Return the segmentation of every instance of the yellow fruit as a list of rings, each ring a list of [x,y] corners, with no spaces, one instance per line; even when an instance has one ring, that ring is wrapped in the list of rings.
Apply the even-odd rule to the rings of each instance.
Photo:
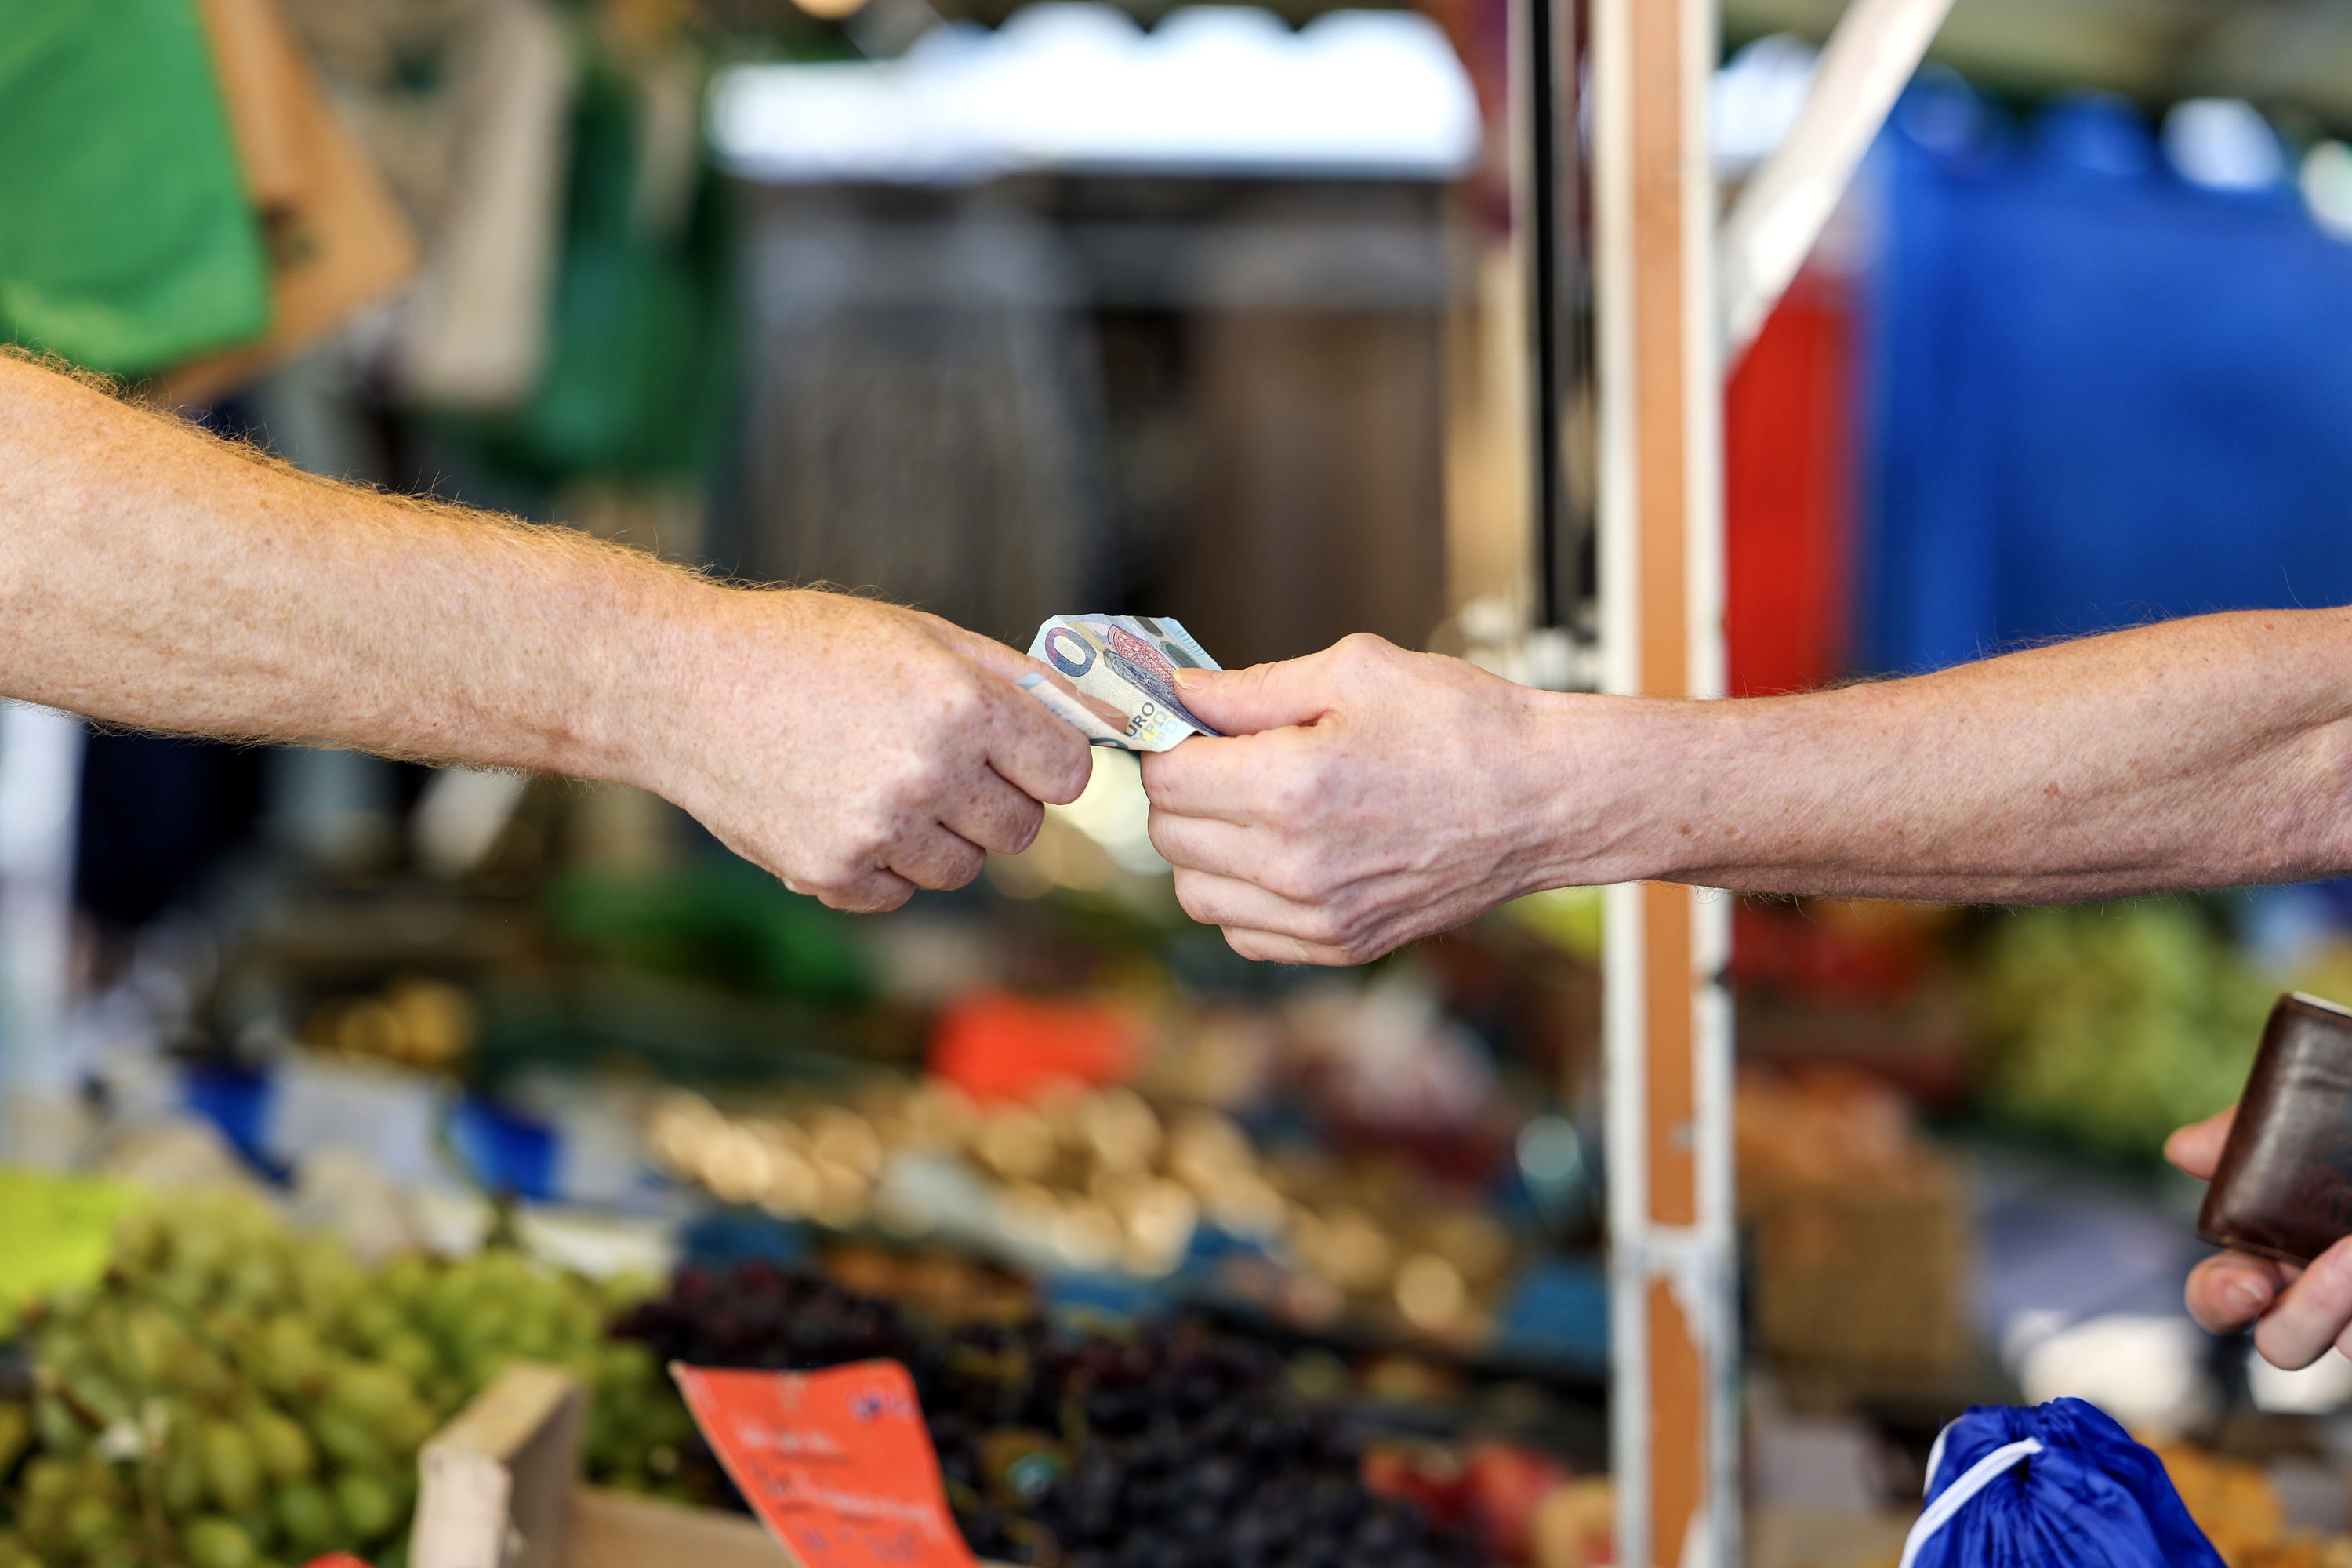
[[[240,1515],[253,1511],[262,1499],[262,1476],[254,1447],[245,1430],[227,1421],[208,1422],[200,1433],[198,1450],[210,1494],[227,1513]]]
[[[118,1511],[111,1502],[100,1496],[86,1494],[75,1499],[67,1508],[64,1517],[64,1536],[75,1548],[86,1552],[94,1551],[112,1541],[120,1531]]]
[[[320,1450],[340,1464],[356,1468],[378,1468],[388,1461],[384,1447],[370,1427],[333,1410],[322,1410],[314,1415],[310,1426]]]
[[[297,1422],[276,1410],[264,1410],[251,1418],[248,1427],[255,1454],[263,1470],[275,1481],[282,1484],[299,1481],[312,1474],[317,1458],[310,1436]]]
[[[352,1540],[369,1542],[390,1529],[397,1520],[396,1504],[389,1488],[374,1477],[362,1472],[346,1472],[336,1479],[332,1489],[336,1505]]]
[[[304,1482],[284,1488],[274,1500],[273,1510],[279,1528],[297,1554],[305,1558],[331,1550],[342,1541],[343,1519],[330,1496],[317,1485]]]
[[[329,1373],[324,1397],[325,1408],[355,1421],[373,1425],[393,1416],[415,1398],[413,1390],[406,1379],[388,1366],[347,1361]]]
[[[243,1528],[229,1520],[208,1515],[189,1522],[181,1531],[182,1548],[191,1568],[254,1568],[257,1554],[251,1540]]]

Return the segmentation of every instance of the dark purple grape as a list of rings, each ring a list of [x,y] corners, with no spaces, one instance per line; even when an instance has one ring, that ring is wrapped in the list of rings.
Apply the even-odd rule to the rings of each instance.
[[[723,1270],[687,1269],[664,1299],[643,1303],[614,1323],[613,1334],[644,1341],[657,1357],[710,1365],[814,1368],[884,1355],[904,1362],[914,1378],[959,1522],[975,1552],[1012,1562],[1078,1568],[1469,1568],[1481,1559],[1462,1531],[1434,1530],[1412,1504],[1369,1496],[1360,1483],[1360,1446],[1334,1415],[1293,1394],[1277,1360],[1263,1347],[1190,1323],[1146,1326],[1119,1336],[1061,1326],[1042,1317],[950,1327],[927,1325],[882,1302],[764,1262]],[[1008,1491],[988,1458],[1012,1434],[1064,1446],[1024,1472],[1029,1483]],[[698,1443],[681,1455],[682,1473],[708,1474],[712,1496],[733,1492]]]

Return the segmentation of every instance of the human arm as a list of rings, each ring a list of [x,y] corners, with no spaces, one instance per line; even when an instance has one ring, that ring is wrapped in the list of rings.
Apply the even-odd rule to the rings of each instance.
[[[0,354],[0,693],[123,724],[190,733],[354,748],[438,761],[550,771],[646,787],[688,810],[737,851],[839,908],[887,909],[919,887],[958,886],[977,873],[986,849],[1018,851],[1036,832],[1043,800],[1073,799],[1089,774],[1085,744],[1010,683],[1034,666],[1008,648],[929,616],[836,594],[735,589],[578,533],[380,495],[305,476],[31,363]]]
[[[1179,900],[1247,956],[1318,963],[1360,963],[1519,895],[1547,888],[1651,879],[1761,891],[1955,900],[2045,902],[2325,876],[2352,866],[2352,612],[2332,609],[2201,616],[2045,647],[1919,677],[1788,697],[1705,702],[1532,692],[1453,660],[1354,637],[1307,658],[1228,673],[1183,672],[1186,703],[1229,739],[1197,738],[1143,763],[1156,845],[1176,867]]]

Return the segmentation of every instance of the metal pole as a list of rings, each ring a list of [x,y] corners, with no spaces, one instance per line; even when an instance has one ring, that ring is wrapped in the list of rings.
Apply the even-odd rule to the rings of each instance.
[[[1548,628],[1565,627],[1575,608],[1576,585],[1567,580],[1573,565],[1563,447],[1567,366],[1562,288],[1564,258],[1573,246],[1574,192],[1566,186],[1574,161],[1561,141],[1563,117],[1573,134],[1573,61],[1563,61],[1559,10],[1575,0],[1523,0],[1525,157],[1517,164],[1525,174],[1517,190],[1528,269],[1528,318],[1531,343],[1535,524],[1538,547],[1536,625]]]

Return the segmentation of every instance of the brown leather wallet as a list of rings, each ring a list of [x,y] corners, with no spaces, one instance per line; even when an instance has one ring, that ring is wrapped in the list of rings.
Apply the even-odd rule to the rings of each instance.
[[[2209,1242],[2294,1262],[2307,1262],[2352,1230],[2352,1010],[2300,993],[2281,996],[2268,1018],[2231,1132],[2200,1213],[2198,1233]]]

